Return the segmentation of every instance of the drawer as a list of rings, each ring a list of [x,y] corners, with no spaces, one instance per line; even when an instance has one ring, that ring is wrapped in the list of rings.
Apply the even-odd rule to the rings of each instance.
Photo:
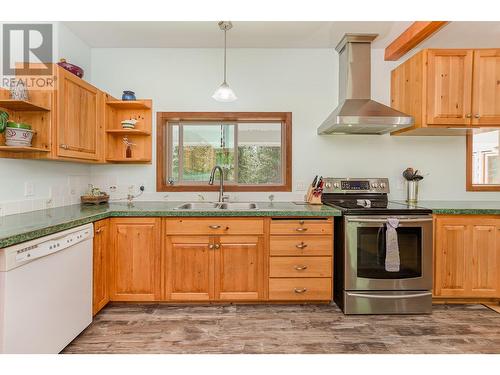
[[[332,277],[332,257],[270,257],[270,277],[295,277],[293,278],[302,277]]]
[[[270,241],[270,256],[332,256],[333,252],[333,239],[331,235],[317,236],[311,236],[292,235],[288,236],[271,236]]]
[[[310,279],[306,278],[284,278],[280,279],[269,279],[269,300],[319,300],[324,301],[332,299],[332,278],[314,278]]]
[[[272,235],[277,234],[287,235],[288,234],[302,235],[313,234],[333,234],[333,222],[331,219],[315,220],[302,220],[297,219],[293,220],[271,220],[270,232]]]
[[[192,218],[166,219],[166,235],[205,235],[258,234],[263,234],[264,225],[262,219],[245,219],[215,218]]]

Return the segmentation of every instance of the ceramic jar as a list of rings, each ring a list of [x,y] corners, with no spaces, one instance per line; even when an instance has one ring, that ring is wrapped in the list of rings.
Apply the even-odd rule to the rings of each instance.
[[[122,100],[127,101],[131,101],[136,100],[136,97],[134,92],[132,91],[124,90],[122,96]]]

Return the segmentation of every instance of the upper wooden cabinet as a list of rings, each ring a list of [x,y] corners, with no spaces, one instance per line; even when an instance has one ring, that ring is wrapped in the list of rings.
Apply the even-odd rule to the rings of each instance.
[[[146,99],[130,101],[121,101],[116,99],[83,80],[54,64],[53,77],[49,76],[55,84],[52,89],[28,90],[29,101],[11,100],[9,91],[0,87],[0,109],[8,112],[12,120],[29,124],[36,133],[31,147],[12,147],[4,145],[4,135],[0,133],[0,158],[49,159],[90,163],[150,163],[152,159],[152,101]],[[138,120],[134,129],[123,129],[121,121],[130,119]],[[126,154],[125,137],[132,145],[132,155]]]
[[[110,301],[153,301],[161,299],[161,263],[160,218],[112,218],[110,228],[111,246],[110,269]]]
[[[486,298],[500,298],[500,219],[491,217],[477,216],[446,216],[438,215],[435,222],[435,283],[434,294],[439,297]]]
[[[415,123],[412,127],[393,132],[392,135],[444,135],[463,134],[463,132],[446,128],[467,128],[477,126],[500,126],[500,49],[484,50],[458,49],[427,49],[421,51],[393,70],[391,74],[391,107],[413,116]]]
[[[57,110],[56,131],[57,143],[56,148],[57,152],[57,156],[80,159],[86,159],[98,161],[103,158],[104,118],[104,93],[73,74],[63,69],[57,68]]]

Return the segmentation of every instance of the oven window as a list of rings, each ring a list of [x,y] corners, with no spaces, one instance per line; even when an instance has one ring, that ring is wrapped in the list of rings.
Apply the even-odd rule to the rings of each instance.
[[[382,227],[362,227],[358,228],[357,237],[357,277],[376,279],[395,279],[414,278],[422,276],[422,227],[401,227],[396,229],[398,236],[398,241],[400,257],[400,272],[389,272],[385,270],[386,244],[386,226]]]

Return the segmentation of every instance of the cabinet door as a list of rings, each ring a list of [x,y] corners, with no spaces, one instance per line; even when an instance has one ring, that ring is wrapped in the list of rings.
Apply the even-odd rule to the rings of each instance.
[[[109,223],[107,219],[94,222],[93,258],[93,315],[100,311],[109,301],[108,282],[109,256]]]
[[[500,237],[498,234],[498,226],[493,223],[485,223],[484,225],[480,224],[471,225],[472,243],[469,256],[470,272],[469,271],[470,295],[474,297],[498,297],[500,290],[499,280],[500,270],[500,258],[498,241]]]
[[[115,218],[111,220],[112,254],[110,267],[111,271],[110,299],[114,301],[151,301],[161,299],[161,270],[160,261],[161,257],[160,240],[160,218]]]
[[[481,126],[488,125],[500,125],[500,49],[491,49],[487,50],[474,50],[474,62],[472,112],[473,116],[472,121],[473,125],[477,125]]]
[[[258,236],[221,236],[215,246],[215,299],[224,300],[260,300],[264,299],[264,283],[265,285],[263,242],[262,237]]]
[[[213,247],[213,240],[208,236],[169,236],[167,239],[166,254],[166,300],[200,301],[213,299],[213,286],[214,252]]]
[[[102,148],[104,113],[104,94],[96,88],[79,78],[63,69],[58,68],[57,119],[56,121],[57,125],[57,155],[61,157],[92,160],[98,161],[102,156]]]
[[[435,257],[435,286],[434,291],[436,296],[466,296],[467,292],[467,271],[468,251],[467,247],[470,242],[470,232],[467,227],[466,223],[449,219],[438,219],[436,221]]]
[[[473,50],[428,50],[427,83],[427,123],[437,125],[448,125],[463,126],[471,124],[472,113],[471,108],[472,86],[472,74]]]

